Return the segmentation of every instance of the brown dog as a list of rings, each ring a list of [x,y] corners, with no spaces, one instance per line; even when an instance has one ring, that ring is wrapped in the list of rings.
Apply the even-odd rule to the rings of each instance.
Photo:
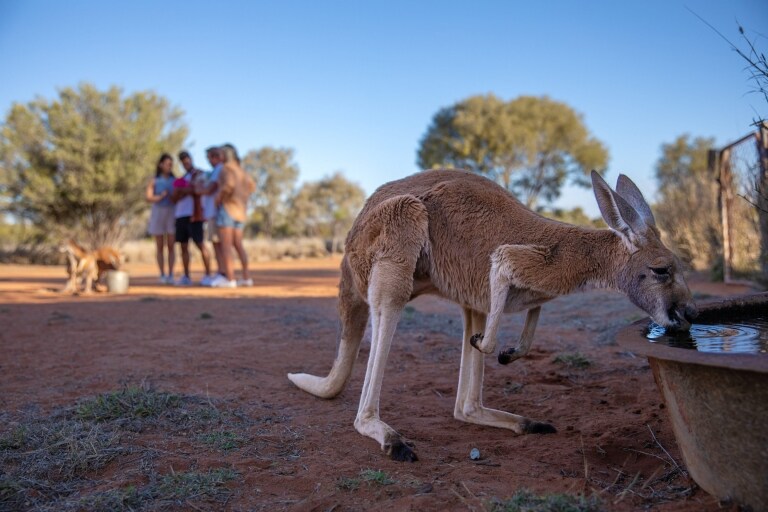
[[[95,283],[97,287],[103,282],[103,274],[108,270],[117,270],[121,264],[121,258],[119,252],[112,247],[104,246],[92,251],[87,250],[73,240],[69,240],[59,249],[67,255],[67,271],[69,278],[63,292],[74,293],[79,293],[81,284],[84,284],[82,292],[88,295],[93,289]]]

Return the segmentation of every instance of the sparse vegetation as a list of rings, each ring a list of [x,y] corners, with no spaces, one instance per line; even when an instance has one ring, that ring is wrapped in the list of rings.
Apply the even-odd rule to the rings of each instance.
[[[244,439],[236,433],[231,431],[217,431],[198,435],[198,441],[215,449],[226,452],[239,448],[243,445]]]
[[[225,485],[238,474],[227,466],[200,471],[193,467],[185,471],[174,471],[173,466],[156,467],[154,461],[161,452],[135,439],[141,429],[162,430],[164,438],[176,444],[189,441],[188,432],[198,432],[192,439],[199,447],[210,446],[225,452],[241,447],[244,441],[246,423],[234,412],[220,409],[209,399],[165,393],[136,385],[80,401],[72,407],[57,411],[49,417],[29,417],[0,432],[0,510],[72,511],[76,510],[103,511],[157,510],[178,507],[198,509],[197,503],[219,506],[233,494]],[[104,477],[104,469],[114,461],[134,466],[130,474],[139,475],[143,483],[127,484]],[[286,448],[278,439],[273,450],[296,450],[293,446]],[[137,430],[130,426],[137,421],[143,426]]]
[[[366,469],[360,472],[361,479],[369,484],[375,484],[383,486],[391,485],[396,483],[385,471],[381,470]]]
[[[129,453],[130,449],[119,444],[120,436],[98,424],[74,419],[56,419],[33,421],[18,426],[0,438],[0,465],[3,469],[0,478],[0,510],[18,510],[24,502],[43,501],[71,492],[76,484],[87,474],[103,468],[119,455]]]
[[[76,409],[77,416],[83,420],[104,421],[119,419],[138,419],[158,416],[167,410],[178,407],[180,403],[179,396],[136,387],[128,387],[119,391],[103,394],[93,398],[84,400],[79,403]]]
[[[112,489],[86,496],[71,505],[71,508],[79,508],[95,512],[130,511],[140,509],[145,502],[151,499],[151,493],[133,486],[129,486],[124,488]]]
[[[342,477],[338,481],[336,487],[341,490],[353,491],[358,489],[360,485],[361,481],[359,478]]]
[[[192,497],[203,496],[214,497],[223,491],[223,484],[233,479],[237,476],[236,472],[228,468],[218,468],[204,473],[194,472],[178,473],[174,473],[163,476],[160,480],[154,487],[157,494],[166,498],[182,502]]]
[[[584,369],[592,365],[592,361],[582,354],[578,352],[568,353],[558,355],[554,358],[554,362],[572,369]]]
[[[109,490],[84,497],[76,502],[63,505],[70,509],[85,510],[96,512],[129,511],[146,508],[153,509],[164,509],[175,504],[197,509],[189,505],[191,501],[221,502],[233,493],[225,487],[226,483],[236,478],[237,473],[230,468],[218,468],[205,472],[190,472],[166,474],[148,485],[140,487],[130,486],[123,488]]]
[[[576,496],[564,494],[555,494],[537,495],[530,491],[524,489],[516,492],[512,497],[505,501],[493,500],[488,508],[489,512],[599,512],[604,510],[599,499],[593,496],[588,498],[583,496]]]

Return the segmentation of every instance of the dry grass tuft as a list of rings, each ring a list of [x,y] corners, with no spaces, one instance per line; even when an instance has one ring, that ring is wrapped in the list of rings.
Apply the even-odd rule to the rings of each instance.
[[[493,499],[488,508],[490,512],[600,512],[605,510],[599,498],[593,495],[589,497],[564,494],[553,494],[537,495],[525,488],[516,492],[513,496],[506,500]]]
[[[4,431],[0,426],[0,510],[73,511],[78,510],[98,511],[190,509],[220,510],[233,494],[226,484],[238,475],[226,465],[203,472],[194,470],[193,459],[184,462],[185,450],[171,452],[161,449],[165,446],[191,446],[191,454],[212,446],[225,453],[240,449],[248,439],[248,428],[255,424],[265,425],[264,421],[250,421],[240,413],[208,398],[165,393],[142,386],[132,386],[81,400],[76,404],[46,417],[28,417],[16,422],[6,422]],[[300,453],[295,443],[301,436],[293,431],[287,432],[283,425],[273,424],[276,435],[273,452]],[[179,473],[161,460],[169,454],[191,468]],[[161,445],[143,438],[145,430],[150,439],[162,439]]]

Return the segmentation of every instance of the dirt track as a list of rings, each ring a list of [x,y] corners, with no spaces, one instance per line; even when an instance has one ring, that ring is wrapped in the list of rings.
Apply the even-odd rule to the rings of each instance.
[[[682,461],[646,361],[624,351],[612,342],[616,329],[644,315],[619,293],[593,292],[560,298],[544,306],[532,355],[505,368],[489,357],[486,363],[485,403],[556,425],[558,434],[517,437],[506,431],[460,423],[452,418],[460,351],[461,319],[458,306],[432,298],[418,298],[404,312],[390,356],[381,401],[382,419],[415,442],[420,461],[409,465],[386,460],[374,442],[357,434],[352,426],[369,348],[366,340],[348,388],[335,400],[319,400],[294,388],[284,375],[297,370],[323,375],[334,357],[338,322],[335,309],[339,259],[254,265],[254,288],[229,290],[156,286],[152,266],[131,266],[131,291],[125,296],[68,297],[54,291],[65,284],[61,267],[0,266],[0,391],[0,433],[30,415],[46,416],[85,398],[138,384],[186,396],[206,397],[239,418],[234,428],[244,441],[237,449],[224,451],[199,446],[190,432],[167,432],[148,424],[125,435],[126,443],[153,448],[152,469],[157,474],[218,467],[233,468],[239,476],[227,484],[231,494],[221,508],[240,510],[484,510],[492,498],[505,499],[523,487],[539,493],[598,494],[606,510],[716,511],[719,505],[674,466]],[[144,467],[125,458],[88,477],[103,488],[142,484],[147,478]],[[512,340],[522,327],[522,317],[516,314],[502,324],[502,339]],[[745,291],[699,282],[692,288],[706,294],[733,294]],[[379,482],[360,477],[368,469],[384,471],[391,482]],[[562,354],[583,356],[584,369],[555,360]],[[480,450],[480,461],[468,458],[472,447]],[[202,504],[197,508],[217,510],[221,507]]]

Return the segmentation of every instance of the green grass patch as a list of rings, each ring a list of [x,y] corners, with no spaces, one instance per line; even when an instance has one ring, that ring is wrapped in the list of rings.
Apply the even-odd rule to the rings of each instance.
[[[375,484],[383,486],[391,485],[395,483],[395,480],[390,477],[387,473],[382,470],[367,469],[360,472],[360,476],[362,480],[369,484]]]
[[[179,407],[181,400],[179,396],[173,394],[165,393],[139,387],[127,387],[121,390],[107,393],[79,402],[74,412],[80,419],[101,422],[119,419],[138,419],[158,417],[167,411]]]
[[[0,443],[0,510],[21,510],[47,502],[59,496],[70,494],[87,475],[92,474],[103,468],[118,456],[130,452],[127,448],[119,445],[119,435],[108,430],[103,425],[72,419],[54,419],[46,421],[31,421],[4,434]]]
[[[26,438],[26,428],[24,425],[20,425],[8,432],[4,433],[0,436],[0,451],[9,450],[17,450],[23,446]]]
[[[160,434],[170,447],[182,439],[185,444],[194,439],[198,452],[204,444],[224,452],[239,448],[245,443],[250,420],[240,412],[207,397],[178,395],[160,392],[142,387],[129,387],[80,400],[72,406],[55,411],[49,416],[28,415],[19,421],[0,425],[0,510],[80,511],[191,510],[201,504],[205,510],[221,510],[233,493],[225,484],[236,477],[235,471],[226,467],[209,471],[172,472],[164,475],[158,474],[156,460],[163,452],[141,440],[141,432],[147,429]],[[261,446],[268,457],[279,457],[285,449],[292,455],[301,451],[295,444],[301,437],[300,432],[266,422],[262,432],[270,439]],[[194,456],[183,454],[183,468],[195,468]],[[138,476],[144,483],[129,485]]]
[[[494,499],[488,508],[489,512],[600,512],[604,510],[598,498],[594,497],[575,496],[564,494],[554,494],[538,495],[524,489],[516,492],[512,497],[505,501]]]
[[[0,510],[21,510],[23,505],[26,500],[26,488],[22,483],[12,478],[4,477],[0,477]]]
[[[145,489],[140,489],[134,486],[129,486],[124,488],[113,489],[86,496],[77,501],[71,508],[93,512],[133,511],[142,509],[143,505],[152,499],[152,494]]]
[[[213,498],[224,492],[229,493],[223,485],[227,482],[233,480],[237,477],[237,472],[229,468],[219,468],[203,473],[196,472],[176,473],[163,476],[153,487],[158,499],[165,500],[185,500],[201,496]]]
[[[383,470],[365,469],[360,471],[358,477],[340,477],[337,481],[336,485],[337,489],[348,491],[355,491],[364,483],[370,486],[388,486],[399,483],[398,482]],[[410,477],[405,480],[400,482],[401,486],[416,488],[423,486],[422,482],[414,477]]]
[[[198,441],[208,446],[218,450],[226,452],[240,448],[244,444],[245,440],[235,432],[229,431],[216,431],[202,434],[197,437]]]
[[[578,352],[562,354],[554,358],[554,362],[573,369],[584,369],[592,365],[592,361],[582,354]]]
[[[100,425],[71,419],[31,423],[17,428],[3,438],[0,460],[2,467],[16,469],[10,473],[15,474],[21,479],[31,479],[47,478],[56,481],[70,479],[101,468],[125,450],[118,445],[119,435],[106,429]]]
[[[337,482],[336,487],[341,490],[349,491],[353,491],[358,489],[362,481],[358,478],[342,477]]]
[[[93,512],[104,512],[144,510],[166,510],[181,506],[185,509],[200,509],[189,504],[199,502],[209,503],[214,502],[222,503],[233,493],[224,485],[237,477],[238,473],[229,468],[218,468],[205,472],[181,472],[164,475],[147,485],[140,487],[131,486],[97,493],[82,498],[73,506],[68,503],[68,508]]]

